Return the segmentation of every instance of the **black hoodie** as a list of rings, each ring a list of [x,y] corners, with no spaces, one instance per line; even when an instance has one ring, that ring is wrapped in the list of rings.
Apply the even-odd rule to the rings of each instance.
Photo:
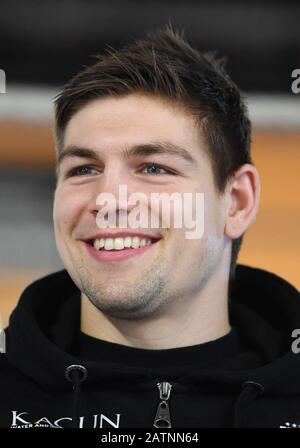
[[[238,265],[229,301],[229,312],[232,331],[221,339],[200,345],[164,350],[145,350],[97,340],[80,333],[80,292],[65,270],[40,279],[27,287],[11,317],[9,326],[6,330],[6,353],[0,355],[0,427],[19,427],[142,428],[267,427],[300,427],[300,356],[292,351],[292,331],[300,327],[300,294],[285,281],[268,272]]]

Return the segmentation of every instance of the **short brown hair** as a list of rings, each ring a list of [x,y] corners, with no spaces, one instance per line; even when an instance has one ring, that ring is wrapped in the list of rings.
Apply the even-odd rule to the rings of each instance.
[[[209,154],[212,164],[216,186],[220,192],[224,191],[227,181],[243,163],[251,163],[250,147],[251,137],[251,126],[246,107],[239,90],[225,71],[223,61],[216,58],[213,53],[202,53],[188,43],[183,34],[172,30],[169,26],[164,29],[152,33],[118,50],[108,49],[104,55],[97,56],[96,62],[80,72],[69,81],[55,100],[55,129],[58,152],[63,145],[64,131],[71,117],[85,105],[94,99],[110,96],[122,96],[138,92],[162,97],[181,104],[190,111],[195,118],[206,139]],[[231,278],[233,277],[238,254],[242,241],[242,237],[232,241]]]

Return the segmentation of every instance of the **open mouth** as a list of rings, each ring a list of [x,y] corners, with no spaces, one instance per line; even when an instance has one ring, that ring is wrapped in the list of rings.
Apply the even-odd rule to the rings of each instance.
[[[93,258],[98,262],[107,263],[125,262],[126,261],[151,250],[162,238],[130,236],[125,237],[107,238],[99,238],[87,240],[84,241],[89,254]]]
[[[125,236],[127,237],[105,238],[99,238],[88,240],[87,243],[91,246],[98,251],[109,251],[114,252],[128,250],[134,250],[139,249],[146,246],[150,246],[160,240],[159,238],[155,238],[151,237],[144,238],[137,236]]]

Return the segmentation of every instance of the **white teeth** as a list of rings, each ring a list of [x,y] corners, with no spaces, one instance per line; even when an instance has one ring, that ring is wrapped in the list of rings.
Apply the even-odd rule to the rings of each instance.
[[[100,249],[100,239],[96,239],[94,242],[94,248],[98,250]]]
[[[114,241],[114,249],[119,250],[124,249],[124,239],[122,238],[116,238]]]
[[[124,247],[129,248],[131,247],[131,237],[125,237],[124,242]]]
[[[99,239],[96,239],[94,242],[94,247],[98,250],[102,248],[103,246],[104,248],[104,244],[105,242],[103,238]]]
[[[107,250],[113,250],[114,248],[114,242],[112,238],[107,238],[106,240],[105,238],[105,242],[104,249]]]
[[[140,244],[140,238],[138,237],[134,237],[132,238],[132,242],[131,246],[135,249],[139,248]]]
[[[102,238],[94,240],[93,245],[96,250],[104,249],[105,250],[121,250],[125,248],[131,248],[136,249],[143,246],[152,244],[151,239],[141,238],[137,236],[131,237],[128,236],[124,238],[120,237],[114,238]]]

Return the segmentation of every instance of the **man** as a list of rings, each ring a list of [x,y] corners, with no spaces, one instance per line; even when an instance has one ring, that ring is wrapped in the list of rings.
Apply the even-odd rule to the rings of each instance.
[[[300,305],[298,292],[283,279],[261,270],[235,265],[243,234],[257,215],[260,187],[259,177],[250,155],[250,123],[239,91],[214,56],[200,53],[189,45],[183,37],[168,29],[148,36],[118,51],[110,51],[68,82],[56,100],[57,180],[54,203],[54,223],[57,246],[66,269],[36,281],[25,290],[6,330],[6,354],[0,358],[0,427],[36,427],[41,426],[90,428],[167,427],[278,427],[284,425],[300,425],[300,359],[291,349],[291,333],[299,323]],[[186,212],[197,212],[196,221],[203,221],[203,228],[196,238],[187,237],[188,222],[176,227],[172,220],[165,226],[165,200],[160,207],[150,202],[154,193],[164,193],[166,197],[192,195],[193,202],[181,204]],[[121,220],[140,222],[135,210],[140,206],[139,212],[158,219],[158,226],[122,225]],[[170,214],[174,219],[176,213],[175,203],[171,203]],[[120,196],[120,186],[126,187],[127,196]],[[138,193],[140,201],[130,201],[129,197]]]

